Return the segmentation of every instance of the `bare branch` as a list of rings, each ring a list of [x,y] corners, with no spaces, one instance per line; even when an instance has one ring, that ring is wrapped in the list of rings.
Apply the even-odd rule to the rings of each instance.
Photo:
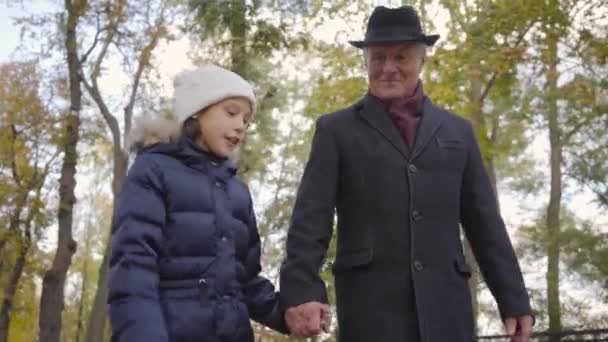
[[[97,25],[97,32],[96,32],[94,40],[91,47],[88,50],[82,57],[80,61],[81,64],[84,64],[89,56],[95,48],[96,47],[98,42],[99,42],[99,38],[101,34],[105,29],[101,27],[100,18],[101,13],[97,12],[97,19],[96,17]]]
[[[587,8],[588,7],[593,5],[593,0],[588,0],[581,3],[580,1],[575,1],[568,7],[563,10],[568,13],[568,17],[571,18],[576,18],[580,12]]]
[[[92,85],[84,78],[82,78],[83,85],[89,94],[93,99],[97,105],[111,132],[114,144],[120,146],[121,137],[120,134],[120,130],[118,122],[115,116],[112,115],[109,110],[102,97],[98,87],[96,83]]]
[[[489,92],[494,84],[498,76],[498,72],[494,72],[485,87],[481,95],[480,94],[479,102],[484,102],[486,97],[488,96]]]
[[[494,72],[490,79],[486,85],[479,99],[479,102],[483,102],[488,95],[495,81],[498,76],[498,72]],[[521,32],[514,46],[515,47],[519,46],[523,41],[523,40],[532,27],[534,26],[535,22],[536,21],[532,20],[523,32]]]
[[[101,65],[103,62],[117,30],[117,25],[112,21],[107,30],[107,34],[103,42],[103,45],[101,50],[97,57],[89,76],[90,80],[85,77],[81,65],[81,78],[86,90],[93,99],[97,105],[112,134],[114,144],[118,144],[120,146],[121,139],[119,126],[116,117],[112,115],[101,95],[97,81],[101,71]]]
[[[564,138],[563,140],[565,144],[568,144],[569,140],[583,128],[587,126],[593,121],[598,118],[596,116],[592,115],[587,115],[584,120],[581,120],[570,129],[565,131],[564,134]]]
[[[26,217],[24,221],[24,231],[26,238],[31,237],[31,224],[34,216],[39,209],[36,205],[31,203],[28,207],[28,212]],[[39,199],[41,196],[41,191],[44,184],[45,179],[48,174],[48,170],[44,170],[46,171],[41,175],[40,175],[39,179],[36,185],[32,184],[32,189],[35,190],[35,194],[34,199]]]
[[[160,12],[159,16],[155,21],[154,25],[150,25],[156,29],[149,34],[150,40],[146,46],[142,49],[138,59],[138,65],[134,77],[128,104],[124,107],[124,141],[126,141],[127,137],[131,130],[134,104],[135,102],[137,93],[141,78],[145,69],[150,63],[152,53],[157,46],[161,37],[165,34],[165,18],[166,2]]]
[[[110,45],[113,39],[116,30],[109,30],[105,39],[104,38],[104,43],[100,52],[95,62],[91,71],[90,78],[93,84],[97,84],[97,78],[99,77],[101,69],[101,65],[107,54]]]
[[[447,8],[450,14],[450,18],[457,22],[460,27],[460,28],[464,33],[466,30],[467,26],[462,19],[461,13],[457,13],[458,9],[448,3],[442,1],[443,6]]]
[[[48,175],[50,168],[52,164],[55,160],[61,153],[61,150],[57,150],[53,155],[47,162],[45,165],[43,170],[44,170],[41,176],[45,177]]]

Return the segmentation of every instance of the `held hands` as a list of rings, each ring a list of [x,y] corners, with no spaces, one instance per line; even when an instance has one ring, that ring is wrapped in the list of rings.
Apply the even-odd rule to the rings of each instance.
[[[298,337],[308,337],[317,335],[323,331],[328,332],[331,324],[331,311],[329,305],[317,302],[308,302],[288,309],[285,313],[285,320],[290,331],[291,335]]]
[[[532,333],[532,328],[534,320],[531,315],[524,315],[526,316],[514,317],[505,318],[504,323],[506,331],[506,334],[510,336],[510,342],[528,342]]]

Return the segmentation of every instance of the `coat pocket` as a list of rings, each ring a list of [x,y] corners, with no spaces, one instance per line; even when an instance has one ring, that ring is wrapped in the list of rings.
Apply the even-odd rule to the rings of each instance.
[[[461,275],[467,278],[470,278],[472,273],[471,274],[471,270],[464,257],[457,257],[454,262],[454,265],[457,272]]]
[[[373,258],[373,253],[372,249],[363,249],[351,252],[344,253],[337,255],[335,261],[332,266],[332,272],[335,274],[339,273],[353,269],[363,267],[368,265],[372,262]]]
[[[437,143],[440,148],[449,149],[464,149],[464,142],[460,140],[454,139],[444,139],[437,137]]]

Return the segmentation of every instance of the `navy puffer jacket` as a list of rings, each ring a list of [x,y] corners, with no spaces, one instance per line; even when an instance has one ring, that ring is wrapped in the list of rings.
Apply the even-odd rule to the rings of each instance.
[[[249,318],[276,330],[287,332],[273,284],[260,275],[260,243],[250,194],[247,187],[235,177],[236,168],[231,161],[216,159],[185,138],[176,143],[160,143],[145,149],[138,154],[124,184],[115,214],[112,234],[109,285],[109,314],[112,326],[112,341],[172,341],[246,342],[254,340]]]

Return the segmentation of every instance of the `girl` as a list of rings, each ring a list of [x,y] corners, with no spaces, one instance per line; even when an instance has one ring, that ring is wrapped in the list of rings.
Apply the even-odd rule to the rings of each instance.
[[[174,121],[145,125],[135,137],[134,146],[138,153],[124,184],[116,210],[112,231],[109,286],[109,313],[112,325],[112,340],[130,342],[177,341],[241,342],[254,341],[249,317],[277,331],[287,332],[274,287],[268,280],[260,276],[260,243],[250,194],[247,187],[236,178],[234,158],[243,140],[246,129],[254,114],[256,101],[251,86],[237,74],[216,66],[206,66],[195,70],[181,73],[175,78]]]

